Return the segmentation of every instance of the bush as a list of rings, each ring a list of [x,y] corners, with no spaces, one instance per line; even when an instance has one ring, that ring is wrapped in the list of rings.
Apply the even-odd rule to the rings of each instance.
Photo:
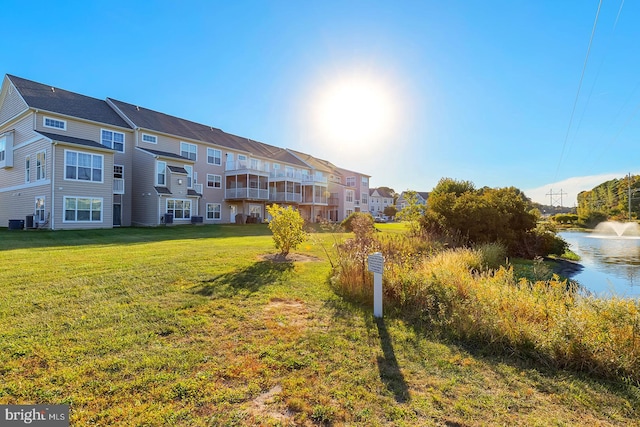
[[[307,237],[306,233],[303,229],[304,221],[299,212],[291,207],[285,208],[276,204],[267,206],[267,211],[272,218],[269,223],[269,227],[273,233],[273,237],[276,248],[279,249],[282,256],[286,257],[291,250],[295,250]]]
[[[372,229],[375,228],[374,224],[374,220],[370,213],[354,212],[342,221],[341,226],[348,232],[354,232],[352,224],[356,218],[365,218],[369,222]]]
[[[640,301],[614,298],[598,299],[581,294],[578,286],[554,275],[548,280],[531,281],[524,279],[517,280],[511,268],[502,267],[494,268],[503,260],[504,248],[496,244],[481,245],[474,249],[462,248],[439,251],[428,251],[416,256],[412,242],[395,238],[384,241],[381,245],[383,253],[393,253],[395,256],[386,256],[383,283],[385,307],[398,309],[409,321],[425,322],[432,331],[479,346],[491,352],[529,358],[549,366],[578,370],[613,379],[624,379],[640,385]],[[371,280],[364,270],[364,265],[356,254],[358,246],[342,246],[342,262],[336,272],[334,282],[343,295],[371,304]],[[541,229],[540,236],[545,240],[549,231]]]

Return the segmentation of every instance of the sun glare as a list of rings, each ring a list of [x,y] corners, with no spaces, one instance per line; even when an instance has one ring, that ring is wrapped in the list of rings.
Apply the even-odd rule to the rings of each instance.
[[[395,113],[392,99],[387,88],[379,82],[369,78],[359,77],[350,77],[333,83],[321,90],[317,100],[315,117],[319,132],[327,143],[338,144],[345,144],[352,148],[360,148],[377,146],[389,138],[392,131]]]

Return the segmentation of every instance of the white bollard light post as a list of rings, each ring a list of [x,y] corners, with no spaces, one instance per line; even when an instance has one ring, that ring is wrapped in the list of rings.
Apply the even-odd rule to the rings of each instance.
[[[383,302],[382,279],[384,264],[382,253],[378,252],[368,255],[368,270],[374,274],[374,306],[373,310],[375,318],[383,318]]]

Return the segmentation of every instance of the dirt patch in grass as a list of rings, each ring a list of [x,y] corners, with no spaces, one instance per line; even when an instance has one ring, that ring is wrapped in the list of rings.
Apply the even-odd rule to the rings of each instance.
[[[310,255],[295,253],[289,253],[286,257],[279,253],[277,254],[268,254],[260,256],[260,260],[270,261],[275,263],[298,262],[318,262],[323,259]]]
[[[252,401],[249,411],[254,417],[267,418],[287,425],[293,422],[293,416],[288,410],[280,411],[274,405],[278,400],[278,395],[282,392],[282,388],[280,385],[276,385],[269,390],[259,395],[254,399]]]
[[[309,319],[309,312],[304,303],[298,300],[283,299],[277,298],[273,298],[264,309],[264,316],[267,326],[271,328],[285,328],[291,330],[303,331],[307,326]]]

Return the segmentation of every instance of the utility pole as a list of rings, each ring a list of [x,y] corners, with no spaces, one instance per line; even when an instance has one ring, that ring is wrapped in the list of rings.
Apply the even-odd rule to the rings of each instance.
[[[559,193],[554,193],[552,188],[549,193],[545,195],[550,197],[550,206],[552,206],[559,201],[560,203],[560,207],[563,208],[563,196],[568,194],[561,189]],[[559,195],[559,200],[558,198]]]

